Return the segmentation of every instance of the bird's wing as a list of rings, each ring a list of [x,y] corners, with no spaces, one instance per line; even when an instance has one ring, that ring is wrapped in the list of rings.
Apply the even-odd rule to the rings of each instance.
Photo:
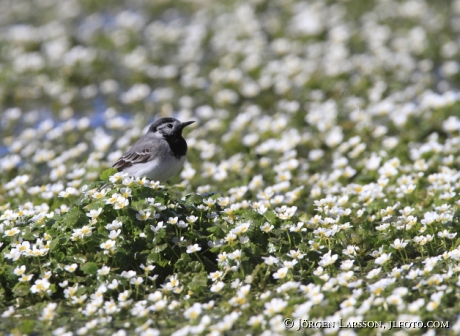
[[[118,169],[118,171],[122,171],[127,168],[135,164],[144,163],[152,160],[156,155],[158,151],[158,142],[151,142],[147,145],[144,143],[138,142],[129,150],[120,157],[115,163],[113,167]]]

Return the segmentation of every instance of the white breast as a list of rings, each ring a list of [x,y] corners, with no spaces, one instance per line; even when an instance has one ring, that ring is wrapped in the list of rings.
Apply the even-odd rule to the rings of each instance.
[[[166,156],[168,157],[161,159],[163,160],[158,159],[145,163],[135,164],[132,166],[124,169],[123,171],[131,176],[146,177],[152,180],[157,181],[163,182],[169,179],[178,173],[182,168],[186,159],[186,156],[183,156],[179,159],[173,156]]]

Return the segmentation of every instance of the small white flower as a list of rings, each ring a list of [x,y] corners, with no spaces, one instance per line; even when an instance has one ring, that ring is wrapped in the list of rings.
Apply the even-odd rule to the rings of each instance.
[[[24,265],[20,266],[19,268],[19,266],[15,268],[14,273],[15,275],[20,276],[24,274],[26,270],[26,266]]]
[[[151,215],[151,213],[152,212],[148,211],[139,210],[138,214],[136,214],[136,218],[141,221],[145,221],[149,219]]]
[[[116,231],[114,230],[110,231],[109,236],[110,239],[115,239],[120,235],[121,231],[120,229],[116,230]]]
[[[73,273],[78,267],[79,266],[75,263],[74,263],[70,265],[67,265],[64,267],[66,271],[71,272],[69,273]]]
[[[113,240],[110,239],[100,245],[101,249],[103,249],[107,251],[112,250],[116,247],[115,246],[116,242]]]
[[[102,267],[97,271],[98,275],[105,275],[109,274],[110,270],[110,267],[108,267],[104,265],[103,267]]]
[[[189,245],[187,248],[186,253],[191,254],[189,253],[194,253],[201,250],[202,248],[197,244],[193,244],[195,245]]]
[[[188,308],[184,313],[184,317],[187,319],[192,320],[196,319],[201,313],[202,312],[202,308],[200,303],[194,303],[192,307]]]
[[[46,279],[39,279],[35,281],[34,285],[30,289],[32,293],[41,293],[46,291],[49,289],[50,285],[49,281]]]
[[[214,293],[220,292],[223,288],[224,288],[225,284],[224,282],[220,281],[215,283],[211,286],[210,291]]]
[[[138,277],[134,278],[134,277],[130,279],[130,284],[135,284],[133,285],[138,286],[144,282],[142,281],[144,281],[142,277]]]
[[[288,272],[289,267],[282,267],[284,268],[281,268],[276,272],[272,276],[276,279],[281,279],[285,278]]]
[[[378,257],[375,261],[376,264],[381,265],[382,265],[390,260],[391,254],[392,253],[382,253],[382,255]]]

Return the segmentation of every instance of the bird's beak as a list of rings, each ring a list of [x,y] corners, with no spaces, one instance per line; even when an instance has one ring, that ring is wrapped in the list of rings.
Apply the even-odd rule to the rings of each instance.
[[[187,121],[189,122],[184,122],[179,125],[179,129],[181,130],[187,126],[195,122],[196,121]]]

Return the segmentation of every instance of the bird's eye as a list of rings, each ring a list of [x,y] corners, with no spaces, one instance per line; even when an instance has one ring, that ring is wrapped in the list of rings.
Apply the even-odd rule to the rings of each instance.
[[[173,128],[173,125],[171,124],[167,124],[168,129],[169,128]]]

